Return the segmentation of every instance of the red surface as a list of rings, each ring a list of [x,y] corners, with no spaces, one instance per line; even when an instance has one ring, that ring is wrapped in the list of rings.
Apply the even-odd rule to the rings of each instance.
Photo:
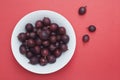
[[[52,80],[120,80],[120,4],[120,0],[68,0],[65,1],[61,0],[0,0],[0,48],[1,52],[0,59],[0,80]],[[11,49],[10,41],[12,32],[17,22],[25,15],[30,12],[37,10],[41,10],[42,9],[46,9],[55,11],[61,14],[67,18],[72,24],[74,28],[76,34],[77,40],[77,44],[74,56],[73,57],[69,64],[59,71],[56,72],[51,74],[45,75],[38,75],[30,72],[24,69],[18,64],[13,56]],[[83,16],[79,16],[77,12],[79,7],[86,5],[87,5],[87,13]],[[89,25],[92,24],[96,25],[97,29],[98,30],[94,33],[89,33],[87,29],[88,24]],[[88,43],[84,44],[81,39],[84,34],[89,34],[90,36],[90,40]]]

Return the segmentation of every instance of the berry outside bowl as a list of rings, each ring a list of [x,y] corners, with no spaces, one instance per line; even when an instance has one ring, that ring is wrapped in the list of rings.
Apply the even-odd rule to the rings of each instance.
[[[75,33],[71,24],[67,19],[60,14],[56,12],[47,10],[37,10],[39,11],[35,11],[28,14],[23,17],[16,25],[13,31],[11,39],[11,46],[13,54],[18,63],[25,69],[31,72],[39,74],[47,74],[55,72],[63,68],[71,59],[74,53],[76,45],[76,38]],[[56,62],[52,64],[48,64],[44,66],[38,65],[40,64],[34,65],[33,65],[29,63],[28,64],[29,60],[26,57],[19,52],[19,48],[21,44],[21,43],[18,39],[17,37],[19,33],[24,32],[25,32],[25,25],[28,23],[32,23],[34,25],[37,20],[41,20],[45,17],[49,17],[50,18],[52,23],[56,23],[60,26],[64,26],[66,29],[66,31],[70,38],[68,45],[68,50],[66,52],[62,53],[62,55],[58,58],[57,58]]]

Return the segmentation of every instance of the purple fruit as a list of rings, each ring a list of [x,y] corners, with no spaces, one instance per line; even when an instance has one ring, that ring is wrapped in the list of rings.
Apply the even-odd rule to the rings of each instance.
[[[56,31],[58,29],[58,25],[56,23],[52,23],[50,26],[50,30],[52,31]]]
[[[44,41],[42,42],[43,46],[47,47],[48,45],[49,47],[50,42],[49,44],[49,41]]]
[[[51,43],[55,43],[57,40],[56,36],[50,36],[50,41]]]
[[[50,56],[47,56],[47,59],[49,63],[55,63],[56,61],[56,57],[52,55],[48,55]]]
[[[31,32],[29,35],[29,36],[31,39],[35,39],[36,37],[36,33],[35,32]]]
[[[18,40],[22,42],[24,42],[27,38],[26,34],[24,33],[20,33],[18,36]]]
[[[48,17],[44,17],[43,22],[45,26],[49,26],[51,23],[50,19]]]
[[[89,31],[91,32],[95,32],[96,31],[96,27],[94,25],[90,25],[88,28]]]
[[[36,56],[30,58],[30,63],[34,65],[38,63],[39,60],[38,59]]]
[[[35,41],[32,39],[28,39],[27,42],[28,47],[34,47],[35,45]]]
[[[86,12],[86,7],[87,6],[83,7],[84,6],[80,7],[78,11],[79,15],[84,15]]]
[[[26,46],[22,45],[21,45],[19,49],[20,51],[20,53],[25,54],[27,53]]]
[[[47,56],[49,54],[49,50],[47,49],[41,49],[41,55],[43,56]]]
[[[35,46],[34,49],[35,52],[33,53],[40,54],[41,51],[40,46]]]
[[[67,35],[62,35],[62,37],[61,38],[64,43],[68,43],[69,41],[69,36]]]
[[[62,52],[60,49],[56,49],[54,52],[54,56],[57,57],[61,56]]]
[[[58,29],[59,34],[63,35],[66,34],[66,29],[63,27],[59,27],[59,31]]]
[[[59,41],[61,40],[61,36],[59,35],[56,36],[58,42]]]
[[[52,43],[49,47],[50,52],[51,51],[54,51],[56,48],[57,47],[53,44]]]
[[[39,34],[40,39],[45,40],[47,40],[49,38],[49,34],[45,31],[41,31]]]
[[[30,59],[32,56],[33,58],[33,53],[29,51],[29,52],[26,53],[26,57]]]
[[[67,45],[65,44],[61,44],[60,46],[60,50],[63,52],[67,51],[68,49]]]
[[[27,32],[32,32],[33,30],[33,25],[31,23],[27,23],[29,24],[26,24],[25,28]]]
[[[41,66],[45,66],[47,63],[47,59],[45,58],[40,58],[39,62]]]
[[[43,27],[43,22],[41,20],[37,20],[39,21],[36,21],[35,26],[38,30],[39,29]]]
[[[85,36],[84,34],[82,38],[83,42],[88,42],[90,38],[89,39],[89,35],[85,34]]]
[[[36,45],[40,46],[42,42],[42,39],[41,41],[38,37],[35,41]]]

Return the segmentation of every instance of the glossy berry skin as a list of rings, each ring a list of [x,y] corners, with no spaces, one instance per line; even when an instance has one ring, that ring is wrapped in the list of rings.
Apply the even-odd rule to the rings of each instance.
[[[53,44],[52,43],[49,47],[50,52],[51,51],[54,51],[56,48],[57,47]]]
[[[29,60],[32,56],[33,58],[33,53],[29,51],[29,52],[26,53],[26,56]]]
[[[59,34],[63,35],[66,34],[66,29],[63,27],[59,27],[59,31],[58,29]]]
[[[27,39],[27,43],[28,47],[34,47],[35,45],[35,41],[33,39],[29,39],[28,41]]]
[[[43,27],[43,22],[41,20],[37,20],[39,21],[36,21],[35,25],[36,29],[39,29]]]
[[[25,28],[27,32],[32,32],[33,30],[33,25],[31,23],[27,23],[29,24],[26,24]]]
[[[40,54],[41,51],[40,46],[35,46],[34,49],[34,53],[36,54]]]
[[[67,35],[63,35],[61,38],[64,43],[68,43],[69,41],[69,36]]]
[[[60,50],[63,52],[67,51],[68,50],[68,46],[65,44],[61,44],[60,46]]]
[[[41,66],[45,66],[47,63],[47,59],[43,58],[40,58],[39,63]]]
[[[79,15],[84,15],[86,12],[86,7],[87,6],[83,7],[84,6],[80,7],[78,11]]]
[[[54,56],[56,57],[60,57],[62,53],[63,52],[59,49],[56,49],[54,52]]]
[[[51,36],[50,38],[50,42],[53,43],[55,43],[57,40],[56,36]]]
[[[51,23],[50,19],[48,17],[44,17],[43,22],[45,26],[49,26]]]
[[[89,41],[89,35],[85,34],[85,36],[84,34],[82,38],[83,42],[85,42],[85,43]]]
[[[41,51],[41,55],[44,56],[44,57],[49,55],[49,50],[47,49],[42,49]]]
[[[34,65],[38,63],[38,58],[34,56],[31,58],[30,57],[30,62],[28,62]]]
[[[24,42],[27,38],[26,34],[24,33],[20,33],[18,36],[18,40],[22,42]]]
[[[49,36],[49,34],[45,31],[41,31],[39,34],[40,39],[45,40],[47,40]]]
[[[50,30],[52,31],[56,31],[58,29],[58,25],[56,23],[52,23],[50,26]]]
[[[21,45],[19,49],[20,51],[20,53],[25,54],[27,53],[26,47],[23,45]]]
[[[90,25],[88,28],[89,31],[91,32],[95,32],[96,31],[96,27],[94,25]]]
[[[51,63],[55,63],[56,61],[56,57],[52,55],[48,55],[47,58],[48,62]]]

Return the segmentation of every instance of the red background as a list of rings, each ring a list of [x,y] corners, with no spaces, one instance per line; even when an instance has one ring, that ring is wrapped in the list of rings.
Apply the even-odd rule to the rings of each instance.
[[[0,56],[0,79],[3,80],[55,80],[120,80],[120,0],[0,0],[0,51],[1,49]],[[66,66],[62,69],[54,73],[46,75],[40,75],[32,73],[22,68],[16,61],[12,53],[10,44],[12,32],[14,28],[17,23],[22,17],[30,12],[37,10],[44,10],[44,9],[56,11],[66,17],[71,23],[72,24],[76,34],[77,40],[77,44],[74,56],[67,66]],[[81,16],[78,15],[78,8],[81,6],[86,6],[87,4],[87,12],[85,15]],[[93,24],[96,25],[97,29],[96,33],[92,33],[88,32],[87,28],[89,24]],[[84,44],[81,39],[84,34],[89,34],[90,36],[90,40],[88,43]]]

